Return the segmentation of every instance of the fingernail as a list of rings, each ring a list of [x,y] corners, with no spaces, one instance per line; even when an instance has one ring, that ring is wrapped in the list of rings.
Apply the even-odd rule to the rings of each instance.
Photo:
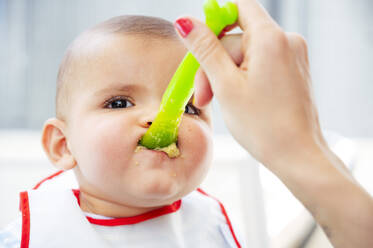
[[[223,30],[218,36],[218,39],[220,39],[225,36],[226,32],[226,31]]]
[[[228,32],[230,27],[231,26],[226,26],[223,30],[224,32]]]
[[[186,18],[178,18],[180,19],[176,20],[174,24],[180,35],[184,38],[188,35],[193,28],[193,24],[191,20]]]

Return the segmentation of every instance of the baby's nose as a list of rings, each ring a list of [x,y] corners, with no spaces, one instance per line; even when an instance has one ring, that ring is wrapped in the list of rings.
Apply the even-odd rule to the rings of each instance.
[[[140,125],[144,128],[149,128],[151,126],[152,122],[153,121],[145,121],[145,120],[141,122]]]
[[[141,112],[141,116],[139,116],[138,124],[142,127],[145,128],[149,128],[152,124],[158,112],[158,108],[157,107],[153,107],[151,108],[147,108],[142,114]],[[155,103],[154,106],[157,106]]]

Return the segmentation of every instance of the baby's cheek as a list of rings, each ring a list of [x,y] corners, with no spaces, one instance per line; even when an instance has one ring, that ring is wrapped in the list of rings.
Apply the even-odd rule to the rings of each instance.
[[[108,173],[115,173],[120,170],[121,167],[126,165],[127,163],[128,154],[131,148],[130,135],[127,131],[123,130],[123,126],[119,125],[113,125],[113,122],[103,121],[91,127],[85,127],[80,133],[85,137],[81,140],[80,149],[84,156],[81,156],[81,161],[79,161],[81,167],[86,167],[86,173],[92,174],[100,176],[101,173],[107,174]]]
[[[178,143],[182,153],[182,156],[188,159],[188,163],[189,171],[186,173],[196,173],[196,170],[202,173],[207,170],[211,162],[212,156],[212,132],[210,127],[204,122],[198,120],[190,119],[191,120],[186,120],[181,124],[179,132],[179,139]]]

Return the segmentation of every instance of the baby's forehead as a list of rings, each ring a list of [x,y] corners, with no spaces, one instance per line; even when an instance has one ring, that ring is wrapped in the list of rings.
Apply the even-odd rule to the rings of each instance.
[[[148,77],[144,75],[159,74],[159,72],[155,72],[155,67],[160,71],[167,71],[170,64],[179,63],[186,52],[186,49],[178,39],[169,39],[149,36],[144,34],[105,34],[94,34],[95,37],[91,37],[86,40],[82,39],[80,44],[76,44],[75,48],[71,50],[70,60],[68,67],[65,71],[70,78],[67,83],[72,90],[84,85],[89,85],[94,81],[104,76],[102,82],[107,81],[111,78],[114,81],[126,79],[134,84],[144,81],[150,82]]]
[[[178,40],[172,23],[163,19],[154,17],[138,16],[118,16],[101,23],[78,36],[69,47],[66,52],[59,69],[57,80],[56,109],[56,115],[58,116],[63,114],[63,110],[68,103],[68,98],[74,88],[75,90],[80,85],[74,79],[74,75],[79,74],[79,65],[89,60],[88,58],[94,56],[98,51],[100,46],[106,43],[102,41],[114,41],[113,37],[136,37],[143,40],[141,41],[158,40]]]
[[[82,64],[95,62],[99,59],[107,60],[111,60],[119,56],[121,60],[128,59],[135,59],[132,57],[145,57],[152,54],[153,55],[158,49],[160,54],[170,51],[170,49],[176,49],[182,52],[186,51],[186,49],[179,39],[172,38],[156,37],[146,34],[119,34],[97,33],[81,40],[71,50],[72,64],[76,66]]]

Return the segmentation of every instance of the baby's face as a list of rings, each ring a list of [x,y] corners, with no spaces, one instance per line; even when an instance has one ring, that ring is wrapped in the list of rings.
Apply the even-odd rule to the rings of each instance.
[[[98,41],[79,56],[79,62],[74,67],[74,84],[70,94],[70,108],[67,118],[67,138],[70,149],[77,162],[76,173],[82,191],[100,199],[128,206],[143,207],[153,207],[171,203],[193,190],[199,185],[205,176],[210,165],[212,149],[210,119],[209,109],[201,109],[201,113],[190,103],[187,108],[187,112],[183,115],[179,130],[178,141],[181,156],[171,159],[164,152],[145,150],[135,151],[139,140],[147,130],[148,122],[152,122],[158,111],[162,96],[172,76],[187,51],[178,40],[160,39],[129,35],[111,35]]]

